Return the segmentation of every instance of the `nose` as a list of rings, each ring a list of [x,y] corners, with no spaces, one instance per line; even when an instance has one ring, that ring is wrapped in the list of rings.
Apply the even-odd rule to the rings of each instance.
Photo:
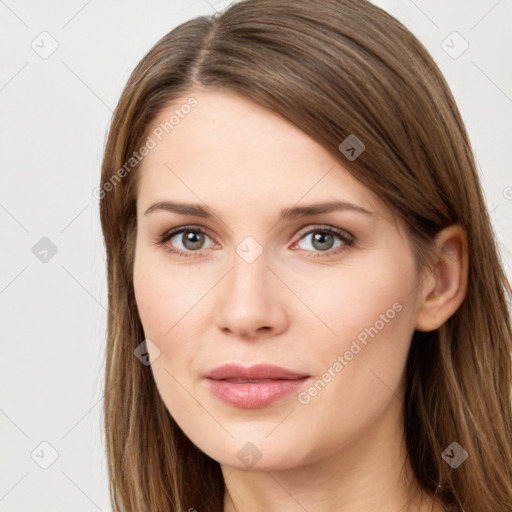
[[[255,261],[248,263],[236,253],[232,261],[232,268],[216,289],[216,303],[218,307],[216,318],[217,325],[225,333],[248,339],[259,339],[274,336],[286,330],[288,323],[288,319],[285,307],[286,296],[283,284],[269,267],[264,251]]]

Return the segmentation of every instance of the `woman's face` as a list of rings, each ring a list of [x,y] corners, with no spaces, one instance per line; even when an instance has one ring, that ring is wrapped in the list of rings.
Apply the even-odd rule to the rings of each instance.
[[[151,369],[159,392],[169,412],[191,441],[219,463],[240,468],[283,469],[320,460],[364,444],[376,428],[388,438],[397,434],[403,389],[404,368],[418,309],[418,277],[411,247],[402,227],[375,194],[355,179],[318,144],[284,118],[233,93],[207,91],[194,93],[195,108],[182,108],[190,97],[183,98],[161,113],[154,126],[163,125],[175,114],[172,130],[153,131],[151,147],[142,162],[137,203],[137,232],[134,277],[135,296],[151,359]],[[254,365],[273,365],[282,369],[258,368]],[[338,203],[332,208],[322,206],[328,203]],[[213,372],[226,364],[234,366]]]

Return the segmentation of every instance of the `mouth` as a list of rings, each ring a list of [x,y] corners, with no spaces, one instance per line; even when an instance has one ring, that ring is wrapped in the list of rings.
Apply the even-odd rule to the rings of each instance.
[[[261,408],[271,404],[299,389],[311,376],[307,374],[272,365],[257,365],[249,367],[245,367],[238,365],[231,364],[219,367],[207,373],[204,377],[212,394],[223,402],[235,407],[246,409],[252,409]]]

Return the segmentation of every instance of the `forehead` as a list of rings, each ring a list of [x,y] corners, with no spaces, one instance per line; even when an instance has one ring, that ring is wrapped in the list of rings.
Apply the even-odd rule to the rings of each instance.
[[[295,203],[299,201],[336,200],[349,200],[368,208],[377,209],[379,201],[370,190],[348,173],[324,148],[293,124],[275,112],[233,92],[209,90],[195,92],[179,98],[160,112],[149,131],[155,145],[144,158],[139,169],[139,201],[146,205],[151,201],[168,199],[167,194],[196,202],[200,199],[209,203],[245,206],[249,203],[256,207],[259,203],[267,209],[270,204]],[[183,106],[191,104],[190,97],[196,105],[191,109]]]

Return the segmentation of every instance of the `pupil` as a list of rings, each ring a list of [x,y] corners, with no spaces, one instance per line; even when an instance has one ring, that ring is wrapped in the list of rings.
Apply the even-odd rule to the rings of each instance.
[[[332,235],[327,233],[318,232],[314,234],[313,239],[313,246],[318,249],[329,249],[332,247],[333,237]],[[327,238],[327,242],[325,241]],[[320,244],[318,247],[318,243]]]

